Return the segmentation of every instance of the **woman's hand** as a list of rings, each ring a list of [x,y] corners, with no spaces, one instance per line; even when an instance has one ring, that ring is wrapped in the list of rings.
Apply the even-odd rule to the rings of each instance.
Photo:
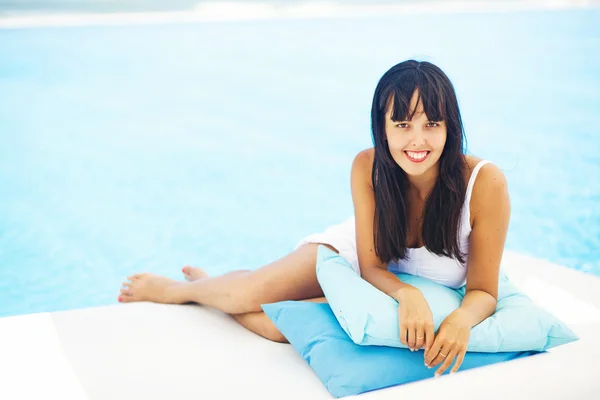
[[[442,375],[452,363],[456,356],[456,361],[450,373],[456,372],[462,364],[467,348],[472,326],[472,318],[468,311],[463,310],[459,308],[450,314],[442,323],[439,328],[434,342],[429,351],[425,351],[425,365],[431,368],[443,363],[441,367],[436,371],[435,376]]]
[[[420,290],[412,286],[408,285],[398,291],[395,297],[399,303],[399,323],[400,341],[412,351],[416,351],[425,345],[425,352],[434,344],[434,330],[432,313],[428,304]]]

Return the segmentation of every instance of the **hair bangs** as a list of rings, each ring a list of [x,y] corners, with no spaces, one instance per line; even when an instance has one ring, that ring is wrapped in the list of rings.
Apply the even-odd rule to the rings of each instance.
[[[431,77],[425,75],[422,71],[414,70],[404,72],[402,77],[398,79],[387,99],[387,103],[383,109],[387,111],[391,108],[391,119],[394,121],[411,121],[420,103],[429,121],[442,121],[446,120],[445,104],[445,94],[441,87],[440,82],[432,81]],[[416,89],[418,92],[418,98],[414,108],[410,110],[410,103]]]
[[[424,111],[430,121],[442,121],[446,120],[446,109],[445,102],[446,94],[442,88],[441,82],[431,80],[430,76],[424,76],[418,87],[419,93],[419,100],[423,105]]]

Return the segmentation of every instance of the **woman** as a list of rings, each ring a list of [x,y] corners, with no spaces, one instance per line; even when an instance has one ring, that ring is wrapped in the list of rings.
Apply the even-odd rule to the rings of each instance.
[[[440,375],[456,360],[451,372],[458,370],[464,358],[471,328],[493,314],[496,308],[499,270],[510,217],[510,204],[505,177],[498,167],[463,152],[463,128],[454,88],[446,75],[432,63],[408,60],[393,67],[383,75],[376,88],[371,111],[373,147],[359,152],[352,163],[351,185],[355,216],[321,233],[304,238],[292,253],[254,271],[237,271],[211,278],[201,268],[183,267],[183,273],[189,282],[180,282],[147,273],[133,275],[123,284],[119,302],[148,301],[177,304],[194,302],[221,310],[250,330],[268,339],[283,342],[287,341],[261,310],[261,304],[290,300],[325,301],[315,273],[317,244],[326,245],[349,261],[364,279],[399,302],[400,340],[413,351],[423,348],[425,365],[432,367],[442,364],[435,374]],[[434,335],[431,311],[420,290],[399,280],[393,272],[403,272],[422,276],[454,288],[466,285],[466,294],[460,307],[448,316]]]

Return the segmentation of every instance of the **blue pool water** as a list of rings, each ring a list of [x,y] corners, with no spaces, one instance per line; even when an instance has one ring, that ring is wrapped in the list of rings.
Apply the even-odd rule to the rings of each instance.
[[[449,74],[458,92],[471,153],[491,160],[505,171],[510,187],[513,213],[506,247],[600,276],[600,72],[600,9],[577,11],[557,11],[486,14],[426,14],[358,19],[233,22],[149,26],[0,30],[0,316],[114,304],[123,278],[132,273],[146,271],[179,278],[182,265],[204,266],[212,275],[243,267],[253,269],[289,252],[301,237],[339,222],[353,213],[348,177],[353,156],[370,145],[369,112],[372,93],[380,76],[394,63],[413,57],[434,62]]]

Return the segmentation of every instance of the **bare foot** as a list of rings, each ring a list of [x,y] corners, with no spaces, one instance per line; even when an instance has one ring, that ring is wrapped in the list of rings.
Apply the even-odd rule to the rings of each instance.
[[[176,281],[169,278],[148,273],[134,274],[126,279],[132,282],[124,282],[120,291],[119,302],[126,302],[147,301],[168,304],[182,304],[188,302],[185,296],[186,289],[189,283]]]
[[[204,278],[209,276],[203,269],[195,267],[187,266],[185,266],[182,270],[186,279],[187,280],[191,282]]]

